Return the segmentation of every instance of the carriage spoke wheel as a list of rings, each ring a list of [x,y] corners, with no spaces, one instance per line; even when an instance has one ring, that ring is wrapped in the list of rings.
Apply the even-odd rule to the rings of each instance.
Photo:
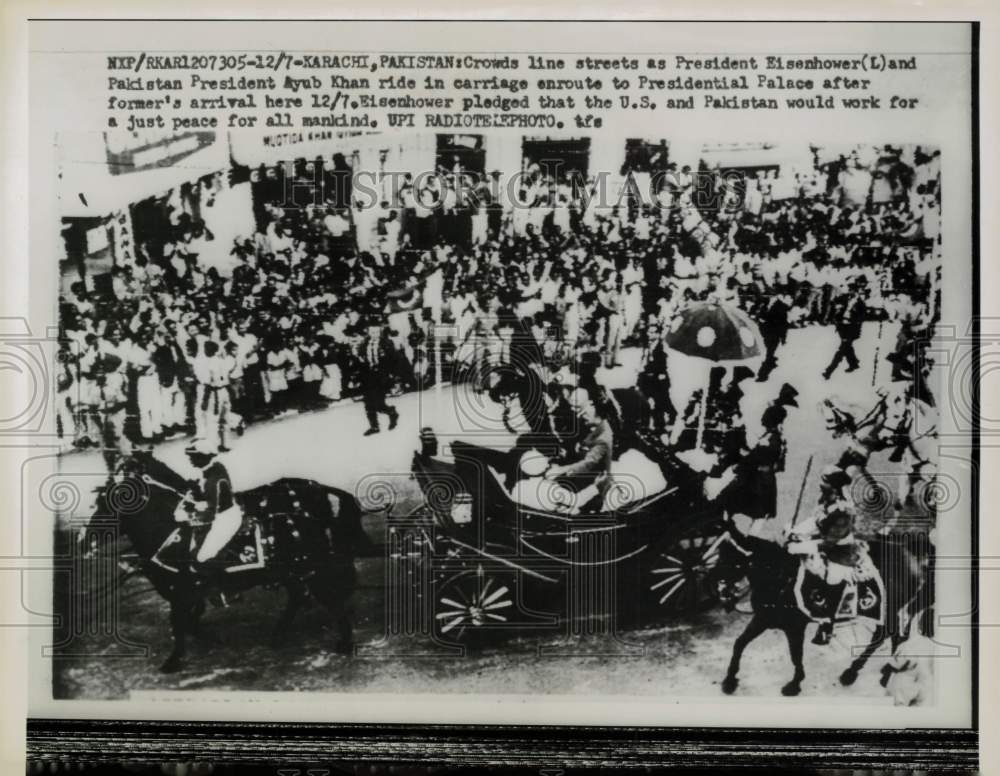
[[[479,564],[475,569],[460,571],[437,585],[434,594],[435,609],[434,616],[436,634],[449,641],[461,641],[483,636],[487,630],[501,627],[509,622],[510,612],[514,605],[514,591],[512,585],[501,575],[487,571]]]
[[[713,582],[714,573],[719,563],[719,556],[724,536],[713,533],[706,535],[685,536],[666,543],[662,548],[654,552],[645,575],[645,592],[657,611],[675,613],[694,612],[713,602],[716,593]]]

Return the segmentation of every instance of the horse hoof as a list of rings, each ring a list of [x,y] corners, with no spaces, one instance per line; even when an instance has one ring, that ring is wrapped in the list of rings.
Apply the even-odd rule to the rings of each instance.
[[[892,668],[888,663],[882,667],[881,672],[880,684],[883,688],[887,688],[892,672]]]
[[[796,682],[790,682],[782,687],[781,691],[782,695],[790,697],[799,695],[801,691],[800,683]]]
[[[730,695],[737,689],[739,682],[738,678],[727,676],[723,681],[721,687],[723,693]]]
[[[182,666],[182,661],[180,657],[171,656],[160,666],[160,672],[166,674],[178,672]]]
[[[857,672],[847,668],[839,677],[840,683],[844,686],[850,686],[855,682],[858,676]]]

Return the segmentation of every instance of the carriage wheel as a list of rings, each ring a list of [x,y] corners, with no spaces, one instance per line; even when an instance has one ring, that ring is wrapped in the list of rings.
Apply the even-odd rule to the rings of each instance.
[[[429,512],[422,504],[410,512],[406,517],[402,526],[389,524],[388,528],[387,549],[387,571],[389,586],[400,585],[413,588],[418,597],[422,596],[425,588],[429,586],[434,551],[433,532],[433,522]]]
[[[510,624],[514,607],[515,588],[509,575],[484,569],[479,563],[475,568],[461,570],[435,584],[433,592],[434,610],[434,632],[442,641],[479,643],[489,634]]]
[[[721,533],[713,531],[706,534],[688,535],[674,538],[662,544],[652,552],[646,563],[643,583],[644,591],[655,611],[662,613],[691,613],[702,610],[714,602],[718,596],[713,575],[719,563],[719,554],[724,537]]]

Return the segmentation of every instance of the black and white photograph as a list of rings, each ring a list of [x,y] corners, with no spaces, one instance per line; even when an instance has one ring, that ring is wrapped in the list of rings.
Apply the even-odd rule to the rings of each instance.
[[[61,291],[60,464],[68,472],[107,472],[93,491],[93,520],[58,524],[96,585],[127,576],[114,633],[67,633],[54,657],[53,693],[65,697],[115,698],[140,689],[211,689],[568,693],[799,695],[865,697],[906,706],[935,703],[932,673],[922,661],[933,636],[935,536],[942,489],[936,486],[938,397],[929,346],[941,317],[940,151],[919,145],[738,142],[677,150],[667,138],[364,134],[254,155],[253,138],[225,137],[235,163],[100,215],[67,190]],[[63,183],[75,183],[88,140],[119,148],[109,136],[66,137]],[[144,137],[132,156],[189,145],[185,139]],[[140,644],[149,646],[148,660],[116,660]],[[85,586],[66,595],[101,595]]]
[[[980,506],[980,350],[978,152],[978,26],[969,23],[521,22],[322,22],[47,20],[32,23],[29,252],[24,317],[3,319],[0,370],[31,378],[28,408],[0,423],[0,447],[19,450],[12,492],[18,527],[30,715],[40,720],[453,725],[791,730],[973,733],[978,725]]]

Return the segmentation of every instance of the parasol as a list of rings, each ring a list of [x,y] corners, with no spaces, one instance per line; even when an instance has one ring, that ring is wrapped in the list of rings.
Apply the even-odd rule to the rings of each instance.
[[[761,336],[757,324],[745,313],[734,305],[713,301],[692,303],[680,310],[674,318],[665,338],[666,343],[671,349],[686,355],[717,363],[744,361],[761,355]],[[701,448],[708,392],[707,387],[703,391],[697,436],[697,446]]]
[[[716,302],[696,302],[680,310],[673,320],[666,336],[666,344],[674,350],[692,356],[716,362],[729,361],[742,361],[761,355],[761,336],[757,325],[746,313],[732,305]]]

